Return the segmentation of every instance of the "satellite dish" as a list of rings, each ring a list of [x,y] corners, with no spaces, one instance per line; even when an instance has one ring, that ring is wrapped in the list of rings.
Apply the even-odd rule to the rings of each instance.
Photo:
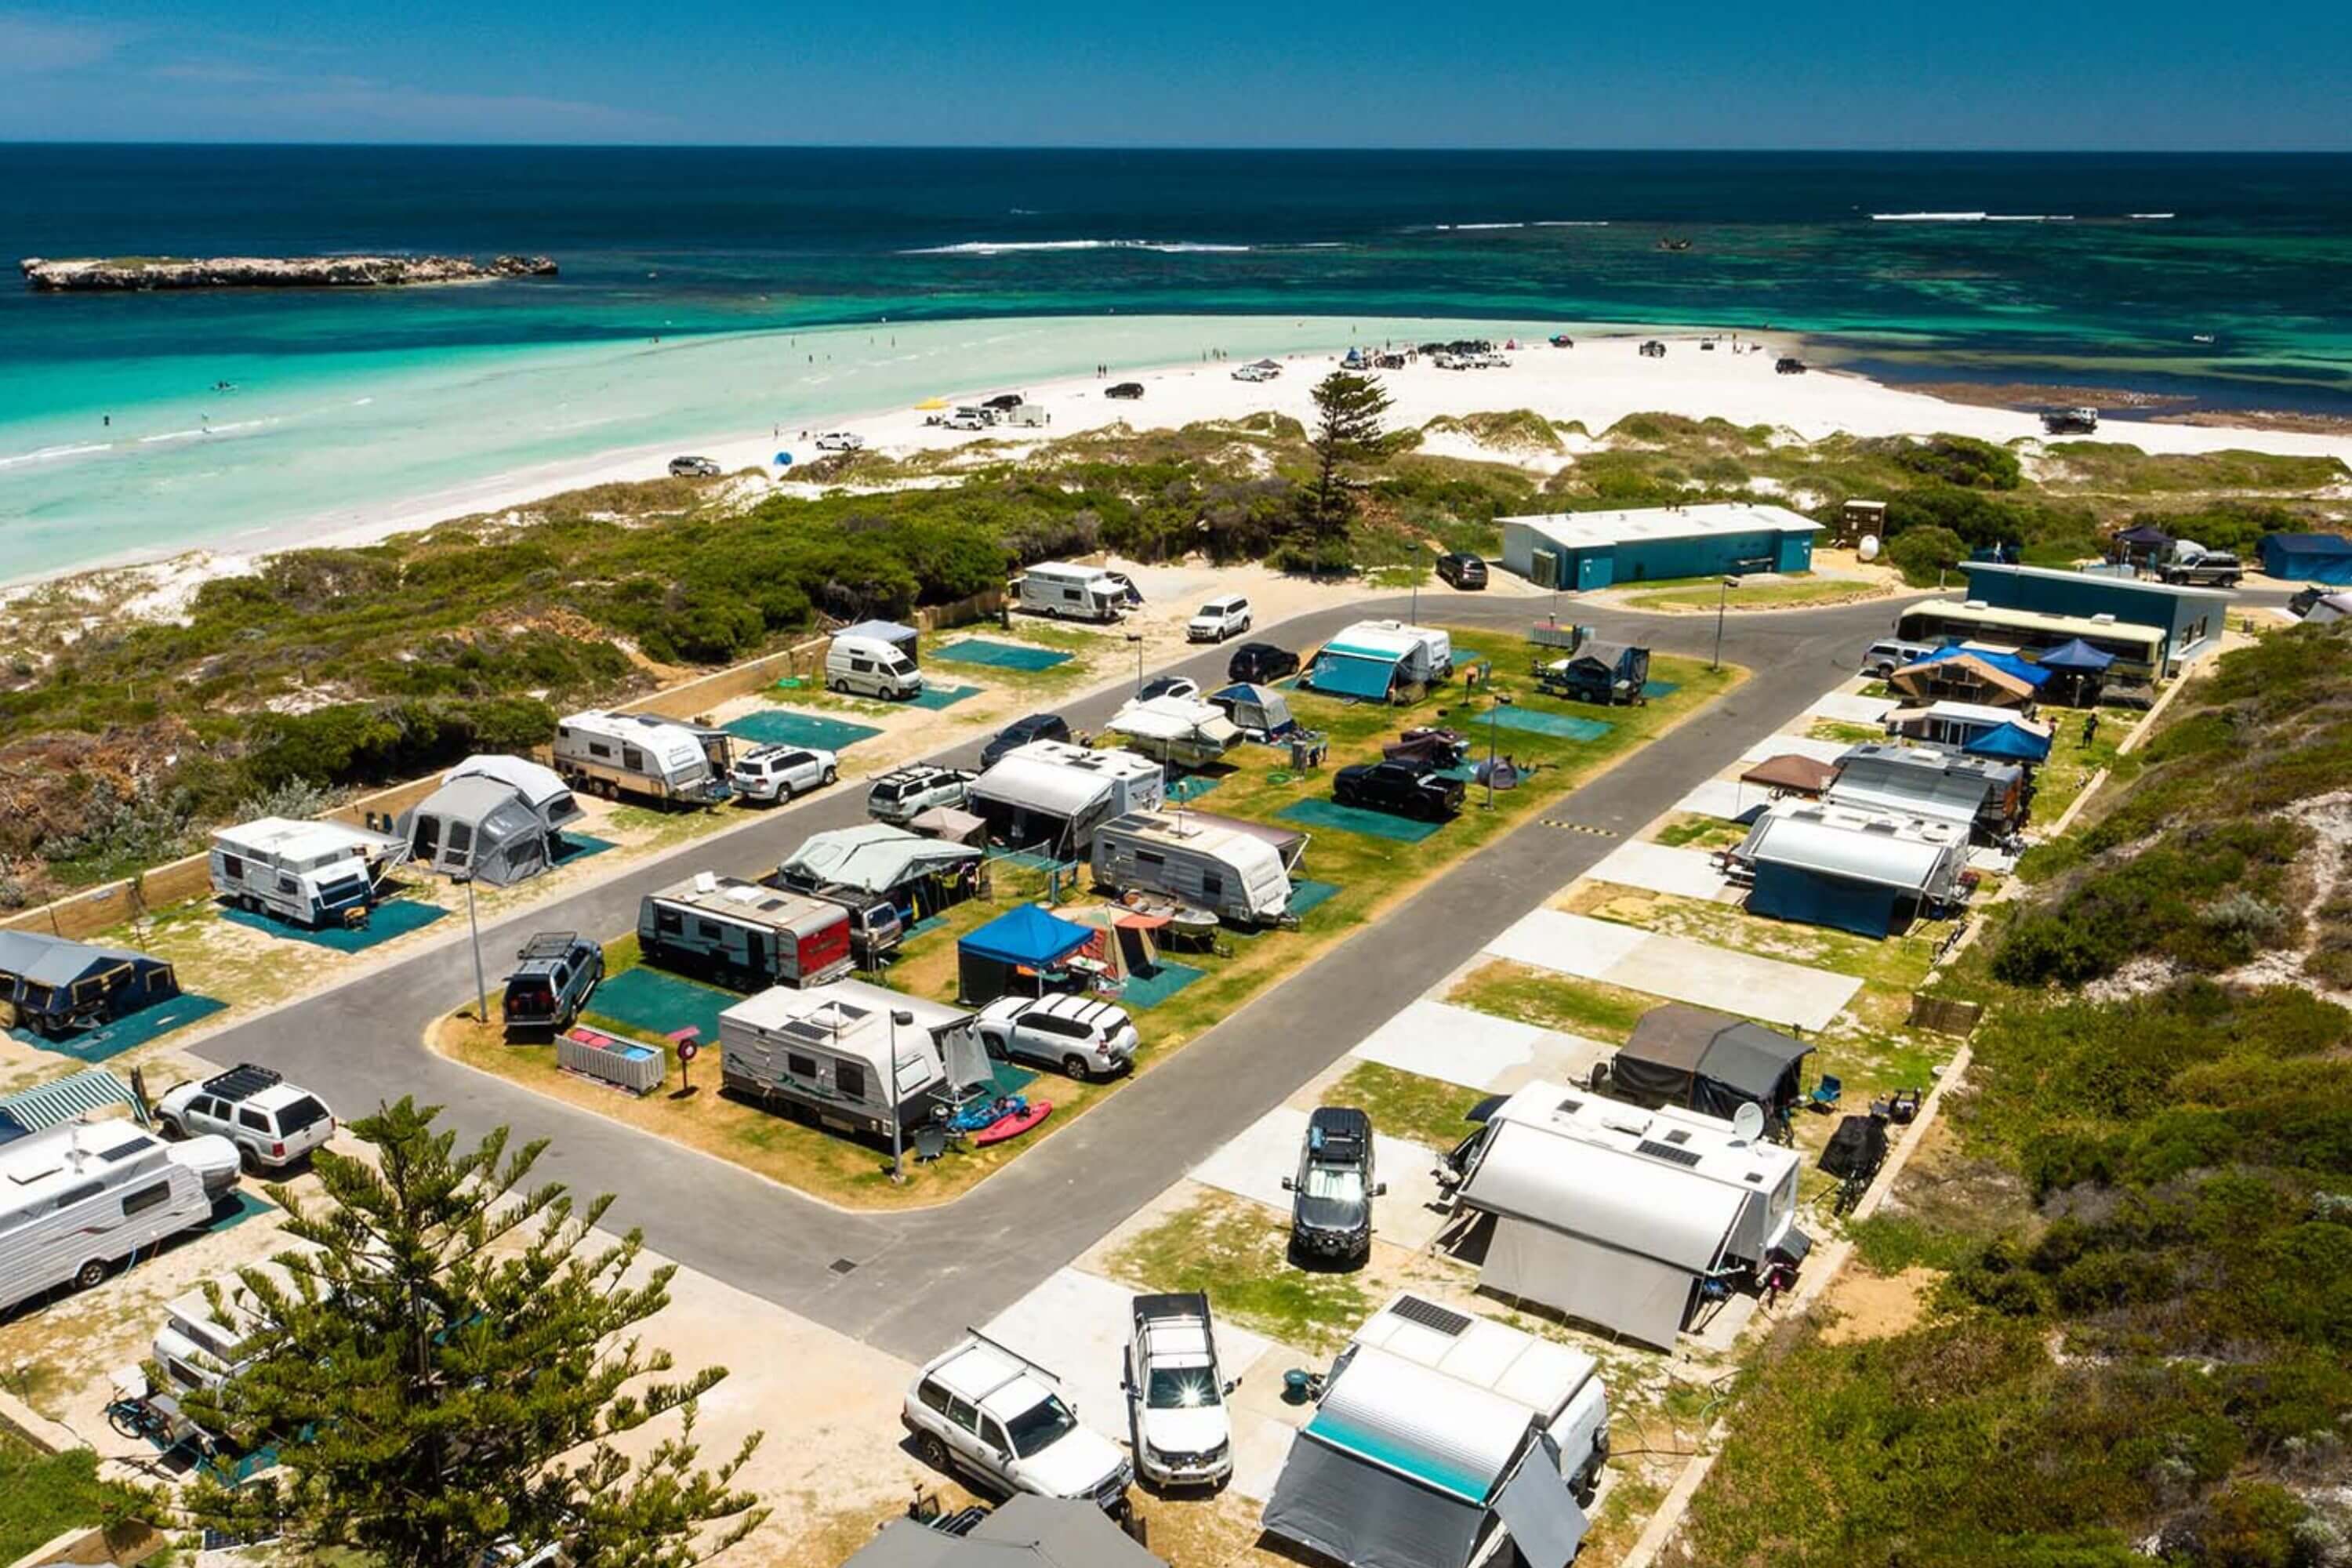
[[[1864,534],[1859,542],[1858,555],[1863,562],[1867,563],[1874,561],[1881,552],[1881,542],[1875,534]]]
[[[1738,1105],[1732,1121],[1735,1134],[1741,1142],[1753,1142],[1764,1132],[1766,1118],[1762,1108],[1751,1100]]]

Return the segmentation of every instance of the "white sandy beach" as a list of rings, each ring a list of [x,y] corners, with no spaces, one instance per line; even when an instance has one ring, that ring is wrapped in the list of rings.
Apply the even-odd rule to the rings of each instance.
[[[520,510],[562,490],[661,477],[670,458],[688,451],[711,458],[729,472],[757,468],[783,493],[814,494],[772,460],[782,450],[803,463],[820,456],[808,437],[830,428],[855,432],[884,454],[991,441],[1008,453],[1120,421],[1137,428],[1171,427],[1270,411],[1311,423],[1311,386],[1340,361],[1346,343],[1283,356],[1284,374],[1270,383],[1236,381],[1232,363],[1196,362],[1040,384],[941,388],[937,395],[950,404],[1016,390],[1049,410],[1047,427],[962,432],[925,425],[926,412],[910,407],[850,411],[801,426],[716,432],[699,440],[625,447],[577,461],[541,465],[425,495],[346,502],[301,523],[240,535],[229,547],[108,564],[152,563],[152,611],[165,614],[202,579],[249,570],[252,560],[289,547],[361,544],[468,515]],[[1953,403],[1834,371],[1777,374],[1776,358],[1806,352],[1801,340],[1627,328],[1590,330],[1569,349],[1523,338],[1506,366],[1469,372],[1441,369],[1425,361],[1377,374],[1392,400],[1391,425],[1419,426],[1438,416],[1525,408],[1598,435],[1628,414],[1654,412],[1769,426],[1808,441],[1842,431],[1864,437],[1949,432],[2004,442],[2043,435],[2032,413]],[[2095,439],[2132,444],[2150,452],[2191,453],[2234,448],[2352,458],[2352,436],[2253,430],[2105,418]],[[1423,449],[1446,455],[1508,459],[1540,470],[1559,467],[1588,443],[1568,437],[1568,456],[1492,450],[1456,432],[1432,434]],[[1104,388],[1124,380],[1143,384],[1140,400],[1108,400]],[[1641,356],[1639,343],[1654,336],[1668,344],[1663,359]]]

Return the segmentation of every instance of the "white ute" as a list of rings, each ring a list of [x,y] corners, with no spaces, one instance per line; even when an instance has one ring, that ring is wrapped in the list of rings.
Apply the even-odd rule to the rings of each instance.
[[[1113,1442],[1079,1423],[1076,1410],[1061,1398],[1054,1374],[973,1330],[965,1338],[924,1367],[905,1397],[902,1416],[921,1458],[937,1469],[964,1472],[991,1486],[1052,1498],[1092,1500],[1108,1512],[1122,1511],[1133,1469]]]
[[[1225,1401],[1240,1382],[1222,1378],[1207,1295],[1197,1292],[1137,1295],[1132,1301],[1133,1331],[1122,1383],[1129,1403],[1137,1468],[1145,1479],[1157,1487],[1222,1486],[1233,1475],[1232,1428]]]

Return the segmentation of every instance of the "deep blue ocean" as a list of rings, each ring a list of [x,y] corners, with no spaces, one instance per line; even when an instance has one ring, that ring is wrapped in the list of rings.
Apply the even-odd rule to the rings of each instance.
[[[0,146],[0,233],[16,255],[545,252],[562,265],[555,280],[457,289],[49,298],[0,287],[0,542],[44,528],[52,550],[91,521],[75,470],[122,458],[129,428],[153,441],[98,522],[201,480],[169,468],[164,448],[195,422],[284,430],[302,409],[404,371],[534,363],[601,344],[803,330],[832,324],[1114,316],[1358,317],[1770,326],[1821,335],[1823,355],[1890,379],[2067,382],[2183,394],[2208,406],[2352,412],[2352,156],[492,148]],[[281,401],[250,420],[201,395],[221,382]],[[449,469],[478,459],[424,440]]]

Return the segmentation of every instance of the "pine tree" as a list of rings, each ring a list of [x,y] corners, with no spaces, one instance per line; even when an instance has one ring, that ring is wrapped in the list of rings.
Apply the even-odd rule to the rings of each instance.
[[[1337,370],[1315,386],[1312,395],[1319,418],[1309,445],[1317,458],[1317,479],[1307,497],[1304,534],[1318,564],[1345,565],[1345,535],[1354,510],[1342,471],[1346,466],[1376,460],[1389,449],[1381,421],[1391,402],[1376,380]]]
[[[523,1186],[546,1142],[510,1152],[504,1127],[465,1153],[432,1125],[440,1110],[404,1100],[352,1126],[377,1152],[374,1163],[321,1150],[313,1160],[328,1204],[270,1189],[289,1212],[288,1234],[303,1245],[241,1275],[214,1309],[233,1303],[260,1321],[238,1355],[253,1359],[215,1393],[190,1395],[189,1412],[208,1429],[277,1446],[278,1468],[234,1489],[206,1474],[187,1493],[184,1508],[196,1521],[244,1534],[272,1528],[307,1557],[327,1548],[352,1548],[387,1568],[474,1568],[500,1542],[532,1550],[560,1541],[579,1568],[684,1568],[742,1539],[766,1516],[731,1482],[761,1438],[756,1433],[716,1469],[701,1468],[693,1436],[698,1399],[727,1374],[716,1366],[671,1381],[672,1357],[644,1346],[633,1331],[665,1307],[674,1266],[642,1269],[639,1233],[608,1243],[592,1234],[613,1200],[602,1196],[577,1211],[561,1184]],[[614,1441],[671,1414],[678,1429],[632,1459]]]

